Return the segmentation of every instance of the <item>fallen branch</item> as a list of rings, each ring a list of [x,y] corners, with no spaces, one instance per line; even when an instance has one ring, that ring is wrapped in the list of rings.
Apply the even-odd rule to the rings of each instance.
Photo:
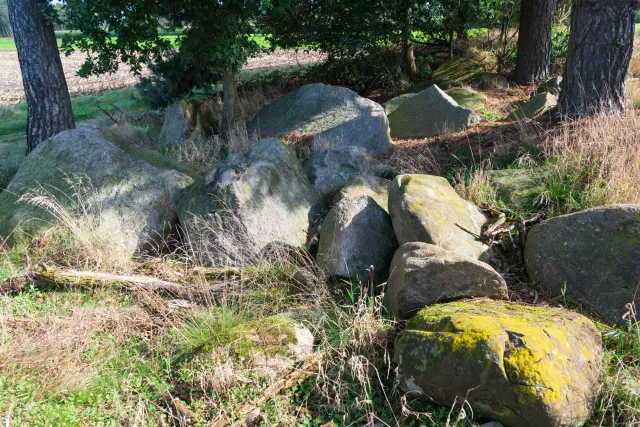
[[[227,294],[233,282],[228,282],[207,287],[196,288],[162,280],[153,277],[143,276],[134,276],[118,275],[86,271],[62,270],[46,266],[40,266],[27,275],[7,280],[0,285],[0,290],[7,292],[21,292],[28,284],[33,283],[37,286],[45,286],[79,288],[90,288],[98,285],[109,286],[128,290],[133,292],[140,291],[160,294],[174,298],[205,304],[210,304],[219,300],[222,295]]]

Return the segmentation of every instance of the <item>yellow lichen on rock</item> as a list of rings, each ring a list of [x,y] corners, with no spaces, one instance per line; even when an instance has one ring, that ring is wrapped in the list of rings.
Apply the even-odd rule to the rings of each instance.
[[[559,309],[520,306],[494,301],[458,302],[427,307],[407,323],[407,327],[400,335],[396,343],[396,361],[399,365],[400,385],[407,384],[403,379],[410,377],[413,384],[440,404],[451,405],[458,395],[467,396],[472,407],[508,425],[537,426],[578,425],[587,418],[592,406],[600,375],[601,343],[599,333],[588,319],[578,314]]]

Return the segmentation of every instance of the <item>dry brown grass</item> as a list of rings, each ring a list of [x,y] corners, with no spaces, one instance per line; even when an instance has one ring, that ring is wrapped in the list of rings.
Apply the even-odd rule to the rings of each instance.
[[[566,180],[577,175],[582,177],[583,192],[582,197],[584,207],[590,207],[616,203],[640,203],[640,124],[640,117],[637,112],[632,110],[616,116],[600,116],[565,125],[547,135],[542,144],[548,164],[551,168],[551,173],[561,180]]]

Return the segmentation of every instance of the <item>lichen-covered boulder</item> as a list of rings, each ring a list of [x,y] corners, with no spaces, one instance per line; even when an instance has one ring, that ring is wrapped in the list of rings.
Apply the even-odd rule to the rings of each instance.
[[[314,135],[314,148],[332,148],[346,146],[360,147],[370,154],[375,155],[387,154],[391,146],[388,122],[384,109],[373,101],[361,97],[349,89],[317,83],[306,85],[280,98],[259,111],[248,125],[249,133],[262,136],[275,137],[290,133],[309,134]]]
[[[271,243],[282,243],[296,247],[305,245],[307,241],[307,230],[320,215],[324,207],[324,199],[312,186],[292,150],[277,139],[264,139],[254,146],[246,156],[236,154],[217,165],[206,175],[184,192],[179,203],[180,222],[191,239],[196,239],[207,264],[218,264],[214,256],[223,255],[215,251],[225,249],[220,240],[233,234],[240,241],[228,250],[233,251],[242,243],[246,250],[244,254],[250,259],[250,253],[258,253]],[[227,259],[232,263],[245,263],[242,259]]]
[[[192,183],[192,178],[171,168],[171,164],[146,156],[144,150],[129,150],[105,139],[95,124],[88,124],[59,134],[40,144],[23,162],[7,189],[0,194],[0,236],[9,237],[9,244],[27,244],[62,223],[49,213],[27,200],[20,202],[21,196],[30,193],[43,195],[50,200],[55,199],[58,205],[70,214],[78,224],[83,223],[93,235],[100,235],[111,242],[114,251],[132,255],[135,251],[143,249],[147,243],[161,239],[177,221],[177,212],[174,199],[179,191]]]
[[[468,88],[455,88],[446,89],[445,93],[455,100],[457,104],[462,107],[467,108],[474,111],[482,109],[486,106],[487,99],[485,95]]]
[[[352,279],[364,282],[368,281],[371,277],[370,267],[373,266],[374,280],[379,283],[387,278],[392,257],[398,245],[389,215],[373,198],[366,196],[361,196],[355,198],[347,197],[342,199],[332,208],[323,222],[318,249],[318,265],[328,276]]]
[[[508,88],[508,80],[503,76],[497,73],[485,72],[480,72],[473,76],[471,83],[472,87],[477,88],[482,90],[495,89],[503,89]]]
[[[534,95],[531,99],[524,103],[517,106],[514,111],[510,114],[509,119],[513,121],[520,120],[527,118],[535,118],[556,107],[558,100],[558,96],[547,92]]]
[[[351,180],[361,176],[385,176],[391,178],[395,175],[393,168],[376,160],[359,147],[340,147],[339,148],[321,149],[315,152],[304,164],[307,175],[314,188],[326,197],[332,196]]]
[[[476,239],[473,234],[480,235],[482,226],[486,223],[486,219],[476,206],[460,197],[450,185],[445,178],[427,175],[401,175],[394,178],[389,194],[389,209],[394,229],[400,245],[411,242],[423,242],[436,245],[474,259],[486,260],[488,256],[488,247]]]
[[[384,303],[388,310],[398,319],[407,319],[426,306],[465,298],[486,297],[497,299],[508,299],[508,293],[505,280],[489,265],[434,245],[420,242],[410,242],[402,245],[396,252],[392,260]]]
[[[544,176],[543,171],[534,169],[507,169],[503,170],[492,170],[488,172],[488,179],[490,184],[495,191],[496,199],[510,206],[528,210],[534,209],[540,196],[544,190],[542,183]]]
[[[174,143],[178,143],[184,140],[189,139],[191,134],[188,121],[185,119],[182,107],[178,104],[173,104],[167,108],[159,141],[159,145],[166,145]]]
[[[449,81],[457,81],[468,82],[477,74],[485,71],[484,65],[476,61],[466,58],[459,58],[455,59],[449,60],[441,64],[434,72],[432,77],[436,80]]]
[[[348,197],[355,198],[362,196],[366,196],[370,197],[384,210],[388,213],[388,200],[389,190],[392,183],[390,180],[373,176],[362,176],[356,178],[349,182],[338,192],[334,198],[333,203],[335,205],[341,200]]]
[[[532,281],[542,286],[549,294],[559,296],[563,293],[568,300],[579,302],[603,316],[612,323],[623,323],[623,317],[629,310],[628,304],[633,304],[633,309],[637,314],[639,307],[640,295],[637,291],[640,278],[640,205],[611,205],[587,210],[550,219],[532,228],[528,234],[525,249],[525,261],[528,275]]]
[[[416,94],[436,84],[440,89],[446,91],[451,88],[460,88],[464,87],[464,83],[460,81],[454,80],[446,80],[436,79],[434,80],[430,80],[426,82],[419,83],[412,86],[407,90],[407,94]]]
[[[427,307],[410,320],[396,341],[394,358],[398,366],[399,385],[402,390],[449,407],[459,398],[466,400],[476,413],[481,413],[508,426],[519,427],[534,427],[579,426],[584,424],[593,408],[598,391],[602,350],[600,334],[591,321],[577,313],[559,309],[519,306],[507,303],[485,301],[481,302],[458,302]]]
[[[457,132],[467,129],[475,120],[471,110],[461,107],[448,95],[440,89],[436,84],[413,96],[404,96],[402,101],[388,116],[392,136],[398,138],[421,137],[428,137],[442,134],[448,132]],[[390,103],[395,101],[391,99]]]
[[[397,96],[382,104],[385,110],[387,116],[395,111],[404,101],[417,95],[420,91],[413,93],[408,93]],[[433,85],[429,85],[429,87]]]
[[[541,83],[536,90],[536,94],[545,93],[550,93],[554,95],[559,95],[561,88],[561,83],[564,77],[560,76],[556,76],[558,77],[553,77]]]

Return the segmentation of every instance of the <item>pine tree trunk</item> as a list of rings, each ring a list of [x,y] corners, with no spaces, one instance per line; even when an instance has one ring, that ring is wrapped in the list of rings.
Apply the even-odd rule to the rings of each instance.
[[[239,114],[239,103],[237,87],[237,74],[230,65],[225,67],[223,75],[223,93],[224,101],[221,128],[221,133],[223,137],[226,137],[231,130]]]
[[[569,118],[577,118],[601,113],[612,114],[625,110],[625,83],[633,48],[635,19],[639,4],[637,0],[572,0],[571,30],[565,71],[560,93],[559,108],[562,115]]]
[[[557,0],[522,0],[521,7],[520,22],[518,44],[518,53],[514,78],[516,83],[524,85],[545,80],[549,76],[551,57],[551,47],[552,43],[551,32],[557,4]]]
[[[412,36],[411,15],[412,5],[412,1],[406,1],[404,11],[403,38],[403,46],[402,60],[404,72],[409,76],[414,76],[417,72],[417,65],[416,67],[413,45],[411,40]]]
[[[47,3],[42,0],[8,0],[8,8],[20,64],[25,94],[28,108],[27,131],[27,154],[43,141],[61,132],[75,127],[70,97],[65,78],[53,26],[45,17],[39,8]]]

